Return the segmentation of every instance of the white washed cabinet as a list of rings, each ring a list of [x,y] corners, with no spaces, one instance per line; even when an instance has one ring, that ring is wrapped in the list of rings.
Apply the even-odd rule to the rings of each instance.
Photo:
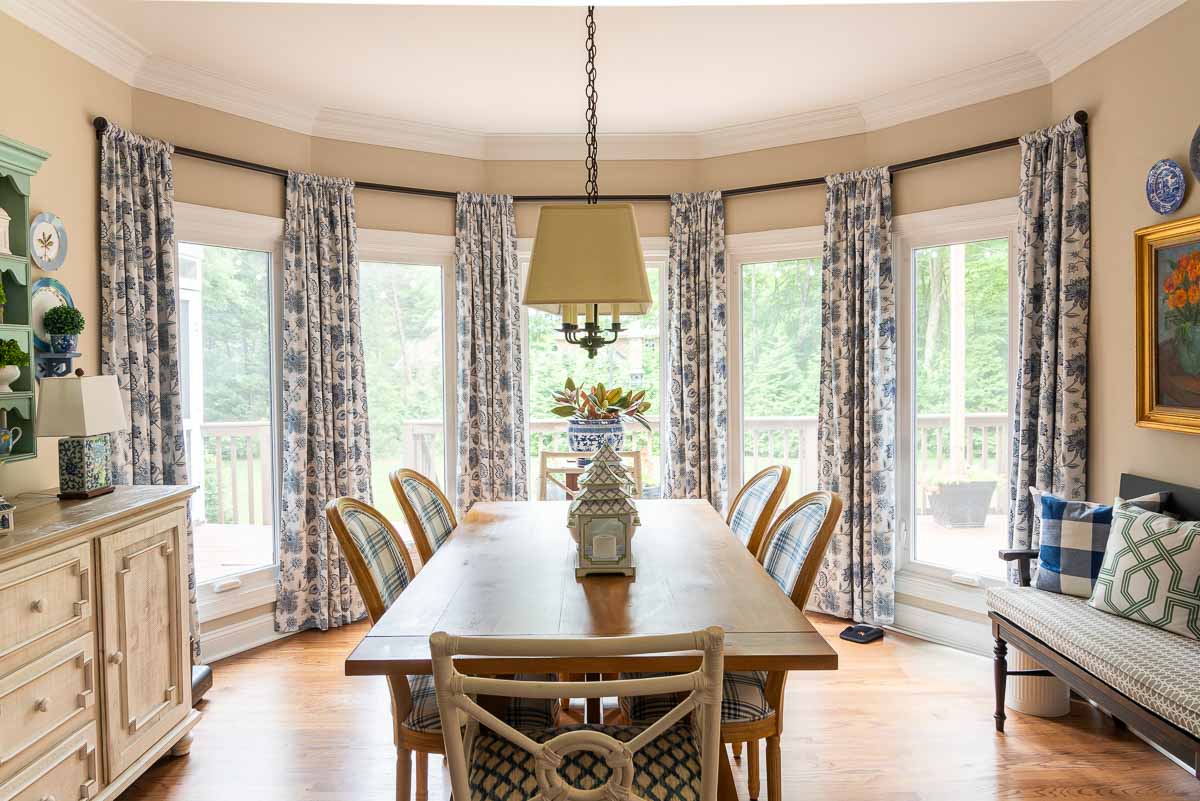
[[[184,751],[199,714],[191,709],[191,671],[186,568],[186,505],[192,489],[176,487],[118,487],[113,494],[84,501],[60,502],[55,498],[30,494],[16,499],[17,525],[11,534],[0,537],[0,801],[113,799],[156,760],[175,747]]]

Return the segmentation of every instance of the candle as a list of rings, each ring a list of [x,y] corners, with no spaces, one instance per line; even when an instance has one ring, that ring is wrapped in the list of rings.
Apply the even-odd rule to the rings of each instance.
[[[589,324],[596,324],[596,316],[597,308],[596,304],[586,304],[586,322]]]
[[[564,329],[568,324],[573,325],[577,323],[577,316],[574,304],[563,303],[562,306],[562,322]]]
[[[615,329],[620,325],[620,317],[619,304],[613,302],[612,307],[612,328]]]

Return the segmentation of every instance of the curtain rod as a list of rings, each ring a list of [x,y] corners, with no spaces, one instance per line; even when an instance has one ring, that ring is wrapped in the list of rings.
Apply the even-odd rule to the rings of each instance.
[[[1010,138],[890,165],[890,171],[894,173],[1017,146],[1020,138]],[[183,156],[286,178],[288,170],[176,145],[173,152]],[[722,190],[722,196],[728,197],[820,185],[825,185],[825,176]],[[355,188],[377,191],[456,200],[457,192],[379,183],[355,181]],[[670,194],[627,194],[623,195],[600,195],[598,200],[608,202],[670,202]],[[513,202],[564,202],[587,201],[586,195],[514,195]],[[92,121],[98,138],[109,126],[107,118],[97,117]],[[1089,114],[1081,109],[1073,114],[1074,121],[1086,128]]]

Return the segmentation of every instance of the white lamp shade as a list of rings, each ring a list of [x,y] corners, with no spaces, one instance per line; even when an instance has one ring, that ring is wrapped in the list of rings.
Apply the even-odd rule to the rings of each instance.
[[[524,305],[559,314],[563,304],[600,305],[599,314],[611,314],[611,304],[620,304],[620,314],[642,314],[647,312],[652,301],[634,210],[631,204],[567,204],[542,206],[523,300]]]
[[[43,437],[84,437],[128,429],[128,423],[116,375],[49,378],[41,380],[37,409],[37,435]]]

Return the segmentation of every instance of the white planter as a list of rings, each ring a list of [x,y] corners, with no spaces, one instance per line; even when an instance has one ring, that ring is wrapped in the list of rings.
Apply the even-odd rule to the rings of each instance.
[[[20,375],[20,367],[13,365],[7,365],[0,368],[0,392],[8,392],[12,391],[10,386],[12,382],[18,379]]]
[[[1042,717],[1062,717],[1070,712],[1070,689],[1066,684],[1054,677],[1012,677],[1007,678],[1006,705],[1017,712]],[[1009,648],[1008,655],[1008,666],[1010,670],[1039,670],[1043,667],[1014,646]]]

